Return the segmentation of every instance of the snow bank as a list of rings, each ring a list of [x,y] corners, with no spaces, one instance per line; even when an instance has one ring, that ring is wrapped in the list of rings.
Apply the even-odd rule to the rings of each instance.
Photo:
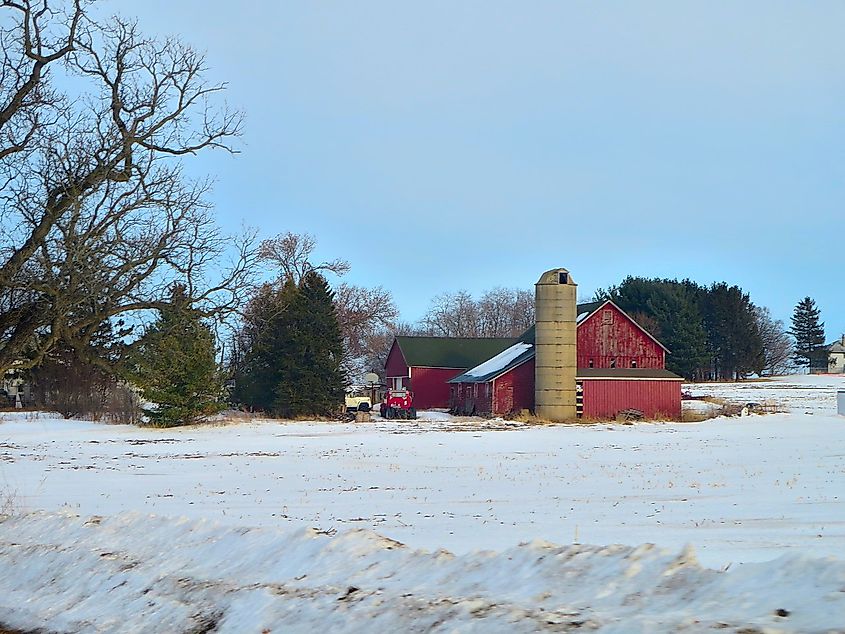
[[[724,572],[701,567],[690,547],[675,555],[651,546],[561,546],[537,541],[500,552],[476,552],[462,555],[414,550],[364,529],[328,536],[307,528],[292,530],[223,526],[212,523],[126,513],[110,518],[34,513],[0,521],[0,613],[6,627],[25,629],[38,627],[54,631],[198,631],[237,632],[286,631],[496,631],[521,632],[583,628],[605,632],[636,632],[720,628],[783,631],[807,631],[845,628],[845,561],[791,555],[765,563],[738,565]]]

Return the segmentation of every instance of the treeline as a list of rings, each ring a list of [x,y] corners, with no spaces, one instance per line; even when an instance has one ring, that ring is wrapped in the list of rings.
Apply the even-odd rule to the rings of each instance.
[[[792,341],[782,321],[773,319],[768,309],[754,304],[747,293],[737,286],[721,282],[707,286],[688,280],[633,277],[629,276],[621,284],[596,292],[596,299],[610,299],[662,342],[672,352],[667,357],[667,368],[688,379],[701,380],[734,380],[753,374],[784,374],[804,357],[795,358]]]

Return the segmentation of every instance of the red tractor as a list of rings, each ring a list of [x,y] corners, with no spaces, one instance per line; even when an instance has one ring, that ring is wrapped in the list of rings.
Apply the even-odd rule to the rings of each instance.
[[[416,410],[413,406],[413,393],[405,389],[388,389],[380,406],[380,413],[383,419],[417,419],[417,414]]]

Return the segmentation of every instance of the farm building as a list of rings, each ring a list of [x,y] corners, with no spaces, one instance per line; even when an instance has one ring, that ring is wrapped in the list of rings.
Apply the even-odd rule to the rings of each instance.
[[[566,269],[554,269],[543,274],[536,286],[536,324],[519,338],[489,339],[467,339],[432,337],[396,337],[386,363],[387,384],[391,389],[408,388],[414,392],[414,402],[417,408],[448,407],[457,414],[504,415],[530,409],[544,420],[561,421],[583,418],[603,419],[616,417],[623,410],[635,410],[650,418],[660,417],[679,418],[681,411],[681,378],[665,369],[667,349],[653,336],[610,300],[576,305],[576,285]]]
[[[614,418],[621,410],[634,409],[651,418],[661,416],[680,417],[681,378],[665,369],[666,348],[610,300],[578,305],[576,311],[576,416],[587,418]],[[459,414],[504,415],[522,410],[535,410],[535,328],[532,328],[510,347],[487,361],[450,380],[450,408]]]
[[[828,346],[828,367],[827,371],[830,373],[845,373],[845,335],[842,335],[840,339]]]
[[[449,380],[492,357],[513,344],[514,338],[464,338],[397,336],[394,340],[385,365],[385,374],[387,385],[391,390],[410,389],[414,394],[414,404],[417,409],[449,408]]]

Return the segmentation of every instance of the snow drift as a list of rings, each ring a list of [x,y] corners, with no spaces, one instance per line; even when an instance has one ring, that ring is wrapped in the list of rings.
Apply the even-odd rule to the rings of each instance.
[[[845,561],[789,555],[766,563],[743,564],[721,571],[701,567],[691,547],[671,554],[652,546],[561,546],[537,541],[500,552],[477,552],[459,556],[412,549],[363,529],[329,535],[307,528],[292,530],[223,526],[211,522],[131,514],[105,518],[56,513],[33,513],[4,519],[0,524],[0,617],[5,627],[70,632],[107,631],[136,632],[148,631],[199,632],[326,631],[477,631],[598,630],[603,632],[698,631],[710,628],[810,632],[845,628]]]

